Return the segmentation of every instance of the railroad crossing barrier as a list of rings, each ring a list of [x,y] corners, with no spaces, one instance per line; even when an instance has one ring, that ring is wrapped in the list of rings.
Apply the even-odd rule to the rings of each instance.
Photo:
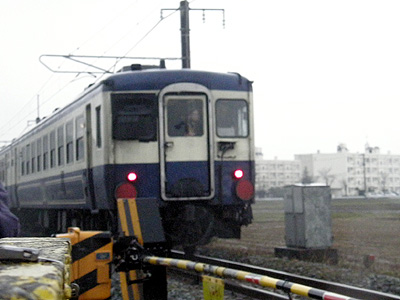
[[[226,278],[234,279],[270,288],[281,290],[287,293],[291,293],[312,299],[327,300],[357,300],[357,299],[334,293],[286,281],[277,279],[271,277],[243,271],[196,262],[191,261],[151,256],[142,257],[144,262],[154,265],[177,268],[179,269],[195,271],[199,273],[211,274]]]
[[[113,240],[110,232],[94,231],[82,231],[76,227],[70,227],[67,234],[58,234],[56,238],[67,238],[71,241],[72,249],[71,253],[72,259],[72,266],[71,281],[80,287],[79,294],[79,300],[109,299],[111,295],[111,264],[113,256]]]
[[[77,228],[69,228],[69,233],[59,235],[55,238],[9,238],[0,240],[0,245],[31,247],[24,251],[11,251],[6,255],[0,250],[0,299],[32,299],[31,295],[35,295],[36,299],[51,300],[68,299],[79,294],[79,299],[110,299],[111,282],[110,277],[110,265],[112,257],[115,265],[115,270],[120,273],[121,289],[123,300],[167,300],[167,285],[166,268],[170,267],[239,280],[265,287],[276,289],[313,299],[330,300],[357,300],[350,297],[283,280],[244,271],[185,260],[160,257],[168,255],[163,229],[156,199],[135,199],[118,199],[119,226],[124,235],[113,239],[109,232],[82,232]],[[217,282],[223,287],[223,279],[204,276],[210,282]],[[21,261],[29,261],[29,263],[14,263],[16,257]],[[20,288],[25,286],[27,289],[21,292]],[[78,293],[78,283],[82,292]],[[73,276],[71,276],[71,260]],[[220,289],[217,294],[222,294]],[[8,262],[8,254],[11,258]]]
[[[121,289],[123,300],[137,300],[141,299],[152,300],[167,300],[167,287],[166,268],[162,266],[143,266],[141,258],[142,253],[157,253],[165,254],[166,242],[156,199],[137,199],[131,198],[127,199],[121,198],[117,200],[120,227],[125,236],[120,238],[115,247],[116,269],[120,274]]]

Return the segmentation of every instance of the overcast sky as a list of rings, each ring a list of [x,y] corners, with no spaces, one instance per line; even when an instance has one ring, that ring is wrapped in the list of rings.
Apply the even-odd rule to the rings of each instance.
[[[315,1],[198,0],[190,2],[190,8],[225,8],[225,28],[223,28],[223,15],[218,11],[205,11],[205,21],[201,11],[190,11],[192,69],[228,72],[238,72],[254,82],[256,145],[263,148],[265,158],[293,159],[294,154],[314,153],[318,150],[324,153],[335,152],[338,143],[345,143],[351,152],[363,152],[365,143],[380,147],[382,153],[400,154],[400,104],[400,1],[378,1],[356,0]],[[27,130],[27,122],[36,118],[37,97],[39,100],[41,117],[48,115],[54,108],[64,106],[89,84],[99,79],[88,75],[54,74],[38,61],[42,54],[176,57],[180,57],[180,14],[169,10],[163,12],[164,20],[160,22],[160,9],[179,8],[179,1],[106,0],[0,0],[0,35],[1,39],[0,72],[0,141],[8,141]],[[46,63],[56,70],[76,68],[63,60],[47,59]],[[111,67],[115,61],[97,61],[89,61],[105,68]],[[180,68],[180,61],[167,62],[167,67]]]

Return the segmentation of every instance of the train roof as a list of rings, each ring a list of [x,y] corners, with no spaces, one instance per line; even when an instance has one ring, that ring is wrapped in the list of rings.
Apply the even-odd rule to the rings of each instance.
[[[212,90],[224,90],[247,91],[252,90],[251,81],[237,73],[223,73],[200,71],[185,69],[178,70],[152,69],[154,70],[137,71],[123,72],[112,75],[102,82],[105,86],[103,89],[113,91],[136,90],[159,90],[170,84],[188,82],[200,84]]]
[[[82,98],[99,88],[103,91],[149,91],[160,90],[171,84],[188,82],[200,84],[212,90],[252,91],[252,81],[251,81],[237,73],[223,73],[204,71],[198,71],[190,69],[166,70],[168,69],[147,69],[143,70],[127,71],[116,73],[112,75],[100,82],[91,86],[80,94],[74,100],[64,107],[60,109],[56,109],[51,115],[44,119],[35,126],[21,136],[16,139],[10,144],[0,148],[0,153],[11,146],[14,142],[22,139],[49,122],[54,121],[54,116],[59,114],[68,113],[69,109]]]

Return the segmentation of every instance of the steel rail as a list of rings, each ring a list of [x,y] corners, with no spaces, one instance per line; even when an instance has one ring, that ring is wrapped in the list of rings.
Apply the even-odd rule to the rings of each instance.
[[[285,272],[266,268],[259,267],[241,263],[234,262],[222,259],[215,258],[198,255],[195,255],[192,259],[202,263],[211,264],[229,268],[239,269],[243,271],[254,273],[296,283],[308,286],[317,287],[322,290],[345,295],[351,297],[366,300],[400,300],[400,296],[380,292],[333,282],[307,277]],[[172,250],[170,256],[177,259],[184,259],[185,257],[183,252]]]
[[[312,299],[323,300],[357,300],[354,298],[348,297],[347,295],[343,295],[296,283],[285,280],[280,280],[275,278],[241,270],[214,265],[182,259],[177,259],[153,256],[145,256],[141,258],[143,262],[148,264],[194,271],[201,273],[216,275],[225,278],[233,279],[273,289],[281,290],[289,295],[294,294]]]
[[[226,279],[224,282],[224,289],[233,292],[243,295],[248,296],[254,299],[282,300],[289,300],[291,299],[287,296],[263,289],[258,288],[243,284],[238,283],[232,280]],[[199,278],[199,274],[198,274],[180,269],[168,269],[168,274],[175,276],[189,279],[196,283],[200,284]]]

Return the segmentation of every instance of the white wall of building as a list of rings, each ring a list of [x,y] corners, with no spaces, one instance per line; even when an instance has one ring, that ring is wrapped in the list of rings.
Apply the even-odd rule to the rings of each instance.
[[[359,195],[365,191],[368,193],[395,193],[400,194],[400,155],[386,154],[381,154],[378,147],[371,148],[366,144],[365,153],[350,153],[344,145],[339,145],[337,153],[325,153],[303,154],[295,155],[295,160],[263,160],[262,149],[258,148],[256,158],[256,190],[264,190],[266,191],[272,187],[281,187],[301,182],[305,167],[312,178],[314,182],[330,185],[333,196]]]

